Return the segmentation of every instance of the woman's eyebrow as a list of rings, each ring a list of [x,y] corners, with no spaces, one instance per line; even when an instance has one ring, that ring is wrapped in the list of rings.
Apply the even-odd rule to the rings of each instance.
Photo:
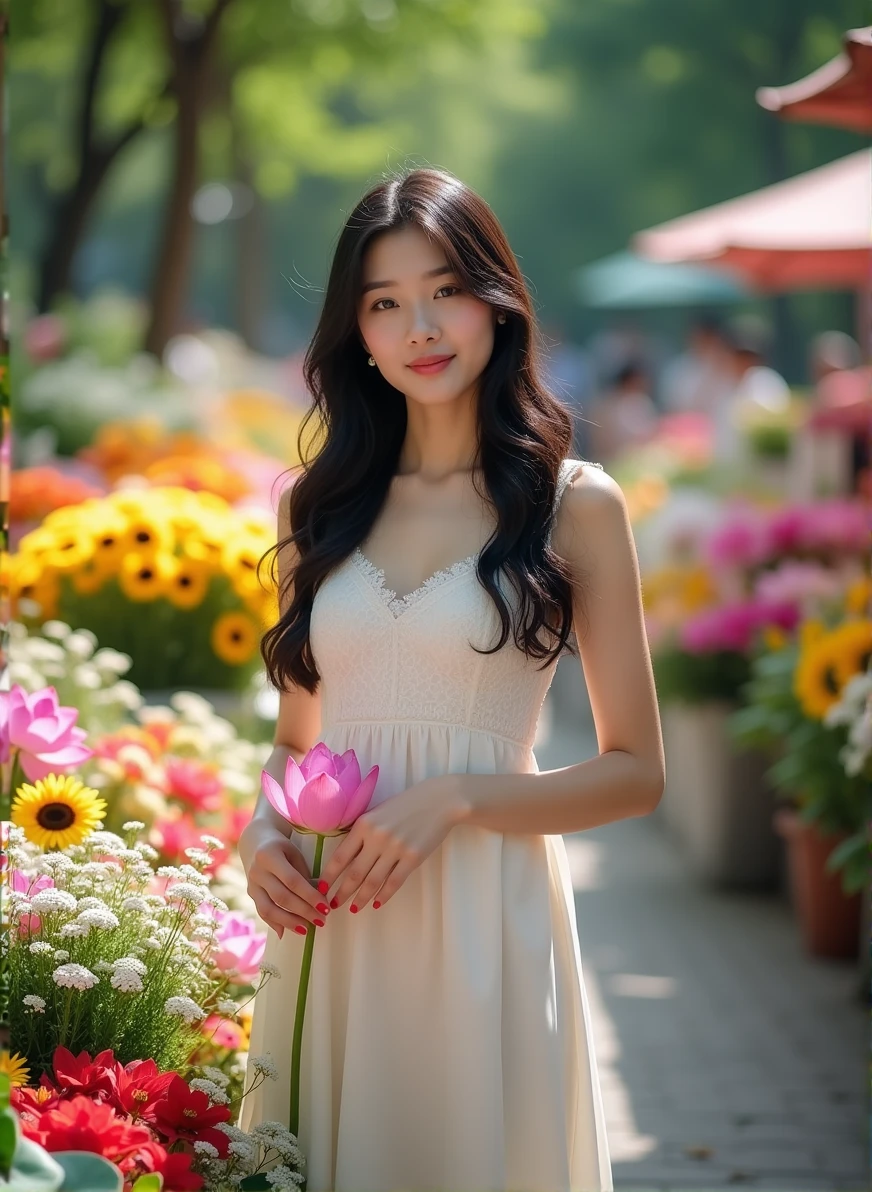
[[[368,283],[363,286],[361,293],[363,295],[374,289],[392,287],[398,284],[396,281],[385,280],[387,281],[373,281]],[[447,264],[428,271],[421,275],[424,278],[430,278],[447,274],[454,273],[453,268]]]

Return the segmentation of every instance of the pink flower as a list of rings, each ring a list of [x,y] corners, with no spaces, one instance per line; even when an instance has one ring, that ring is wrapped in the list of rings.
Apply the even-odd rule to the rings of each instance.
[[[47,875],[41,875],[35,878],[31,878],[19,870],[11,870],[10,890],[15,892],[24,893],[30,898],[42,890],[55,887],[53,879]],[[41,930],[41,919],[39,915],[22,915],[18,921],[18,930],[21,936],[35,934]]]
[[[93,751],[82,744],[87,733],[74,725],[79,711],[73,707],[59,706],[56,689],[52,686],[29,695],[19,684],[14,684],[8,693],[0,692],[0,762],[8,761],[11,748],[17,749],[22,769],[29,781],[36,781],[52,773],[62,772],[80,764],[92,756]]]
[[[222,789],[222,784],[213,767],[196,759],[169,757],[165,764],[165,772],[167,787],[167,794],[186,804],[194,811],[213,811],[220,805]]]
[[[756,634],[766,626],[777,626],[791,633],[799,619],[799,611],[794,603],[766,603],[757,599],[726,604],[713,609],[708,609],[685,621],[679,632],[680,647],[693,655],[723,652],[743,653],[750,649]]]
[[[820,500],[806,505],[794,505],[778,511],[771,516],[767,532],[770,553],[776,556],[790,554],[867,553],[870,542],[870,517],[862,502],[849,499]]]
[[[241,984],[254,983],[258,977],[258,967],[263,957],[267,938],[265,933],[258,932],[254,921],[236,912],[222,912],[217,916],[219,925],[215,935],[216,946],[213,956],[214,963],[223,972],[237,970],[235,981]]]
[[[731,510],[727,519],[713,531],[706,545],[706,556],[711,565],[717,568],[742,567],[754,567],[766,558],[768,550],[765,522],[759,512],[748,506],[738,505]]]
[[[823,602],[839,598],[846,586],[845,577],[838,572],[817,562],[797,560],[787,560],[774,570],[763,572],[756,581],[755,595],[765,603],[792,603],[802,606],[809,602]]]
[[[219,1048],[230,1050],[237,1050],[242,1046],[245,1037],[242,1027],[231,1020],[213,1014],[207,1017],[201,1025],[200,1029],[203,1035]]]
[[[262,774],[263,791],[270,804],[300,832],[328,836],[340,835],[368,808],[375,787],[379,767],[375,764],[362,781],[358,759],[352,748],[341,755],[332,752],[326,744],[319,742],[306,754],[299,766],[292,757],[288,757],[283,787],[263,769]]]

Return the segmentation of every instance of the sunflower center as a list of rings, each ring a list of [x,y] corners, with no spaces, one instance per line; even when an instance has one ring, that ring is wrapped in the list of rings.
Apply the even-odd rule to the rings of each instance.
[[[833,695],[839,695],[841,690],[835,673],[832,667],[828,666],[823,674],[824,685],[827,692]]]
[[[151,535],[149,531],[145,530],[141,530],[136,533],[135,538],[137,542],[143,543],[151,541]]]
[[[238,630],[233,630],[230,635],[232,641],[236,642],[240,642],[242,639],[242,633]]]
[[[192,582],[190,576],[186,575],[181,575],[178,580],[179,586],[184,588],[190,586]]]
[[[100,541],[101,545],[108,548],[115,544],[115,540],[114,536],[110,535],[105,535]]]
[[[138,574],[141,580],[149,580],[153,578],[154,572],[149,568],[141,568]]]
[[[73,825],[76,819],[74,809],[65,803],[47,803],[40,808],[36,817],[40,827],[50,831],[62,831]]]

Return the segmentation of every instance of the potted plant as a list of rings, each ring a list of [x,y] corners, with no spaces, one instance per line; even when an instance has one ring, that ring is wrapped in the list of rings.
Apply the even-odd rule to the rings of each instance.
[[[791,896],[808,950],[815,955],[846,959],[857,956],[862,890],[866,882],[868,754],[859,765],[850,736],[855,730],[851,696],[868,670],[872,646],[872,620],[851,616],[830,628],[818,620],[805,621],[796,640],[761,655],[753,662],[751,679],[745,689],[747,704],[732,720],[734,735],[741,744],[772,749],[778,755],[768,774],[783,798],[774,818],[776,830],[786,840]]]

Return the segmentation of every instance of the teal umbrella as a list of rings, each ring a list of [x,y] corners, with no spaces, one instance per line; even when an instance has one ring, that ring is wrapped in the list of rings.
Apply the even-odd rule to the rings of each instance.
[[[651,307],[689,307],[740,302],[749,296],[749,291],[728,271],[703,265],[653,262],[642,258],[629,251],[622,251],[580,268],[575,275],[575,290],[584,305],[601,309],[639,309]]]

